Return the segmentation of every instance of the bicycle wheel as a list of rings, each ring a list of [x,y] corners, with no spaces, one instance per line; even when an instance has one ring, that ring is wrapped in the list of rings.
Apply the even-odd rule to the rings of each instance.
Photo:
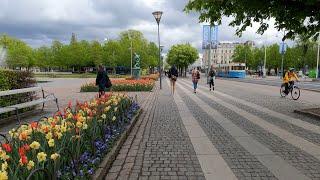
[[[298,100],[300,96],[300,90],[297,86],[293,86],[291,93],[291,95],[294,100]]]
[[[282,84],[280,89],[280,93],[281,97],[285,97],[286,96],[285,91],[285,86],[286,85]]]

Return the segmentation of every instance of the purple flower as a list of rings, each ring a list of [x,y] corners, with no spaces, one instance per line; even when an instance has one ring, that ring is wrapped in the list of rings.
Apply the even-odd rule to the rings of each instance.
[[[88,169],[88,172],[91,176],[94,172],[93,168],[92,167],[89,171]]]

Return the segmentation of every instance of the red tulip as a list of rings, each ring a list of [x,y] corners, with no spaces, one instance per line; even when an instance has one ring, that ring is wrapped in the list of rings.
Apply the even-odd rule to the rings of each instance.
[[[2,144],[2,146],[5,150],[6,152],[10,153],[12,150],[12,148],[10,144],[6,143]]]

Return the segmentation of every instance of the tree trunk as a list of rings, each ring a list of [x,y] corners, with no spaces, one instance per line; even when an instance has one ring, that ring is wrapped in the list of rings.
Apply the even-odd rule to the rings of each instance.
[[[187,67],[185,67],[184,76],[185,78],[187,75]]]

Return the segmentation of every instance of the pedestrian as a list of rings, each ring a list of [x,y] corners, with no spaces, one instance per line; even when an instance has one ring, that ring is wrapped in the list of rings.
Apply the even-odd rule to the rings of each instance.
[[[171,93],[174,94],[175,90],[175,84],[177,80],[178,76],[178,71],[175,65],[173,65],[170,69],[168,73],[168,76],[170,80],[171,84]]]
[[[216,73],[213,67],[211,67],[211,69],[208,75],[209,77],[209,82],[210,90],[211,92],[211,88],[214,92],[215,80]]]
[[[196,93],[197,85],[198,85],[198,81],[200,78],[200,73],[197,68],[194,68],[192,71],[192,79],[194,91],[194,93]]]
[[[105,93],[105,88],[110,88],[112,85],[110,80],[103,66],[104,65],[99,65],[98,70],[96,81],[96,85],[98,86],[99,90],[99,97],[103,96]]]

